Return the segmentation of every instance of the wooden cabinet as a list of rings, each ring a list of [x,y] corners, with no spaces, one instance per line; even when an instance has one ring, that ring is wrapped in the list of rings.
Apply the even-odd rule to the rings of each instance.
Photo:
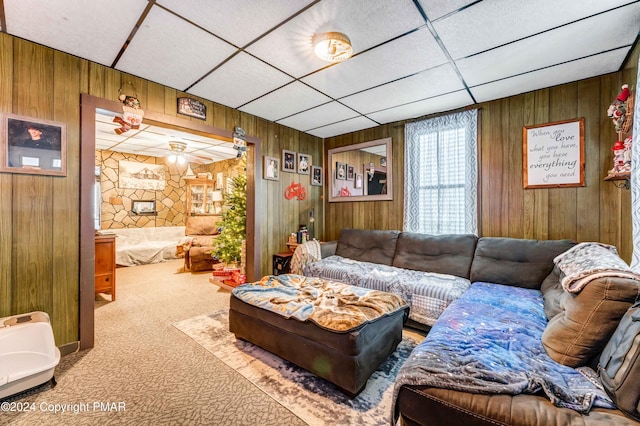
[[[199,178],[188,179],[188,177],[185,181],[187,185],[186,196],[186,211],[188,215],[208,215],[219,214],[220,206],[222,200],[222,196],[221,192],[215,190],[215,183],[213,179]]]
[[[112,302],[116,300],[116,268],[115,253],[116,235],[95,235],[95,294],[102,293],[110,294]]]

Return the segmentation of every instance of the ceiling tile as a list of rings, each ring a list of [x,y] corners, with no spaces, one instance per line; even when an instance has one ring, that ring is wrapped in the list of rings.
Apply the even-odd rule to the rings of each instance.
[[[411,0],[396,0],[392,2],[381,0],[322,0],[310,8],[254,44],[248,47],[249,52],[270,63],[275,64],[284,71],[297,78],[329,65],[313,55],[312,38],[314,34],[330,31],[344,32],[351,40],[355,54],[423,25],[424,21]]]
[[[185,89],[226,58],[236,51],[232,46],[158,7],[154,7],[149,13],[116,66],[117,69],[181,90]]]
[[[539,32],[545,31],[581,18],[610,9],[630,2],[626,0],[588,0],[559,2],[555,0],[496,0],[476,2],[476,4],[433,24],[435,29],[453,58],[457,59],[517,40]]]
[[[463,89],[465,88],[458,76],[448,63],[393,82],[340,99],[341,102],[363,114],[385,109]]]
[[[271,0],[267,2],[258,0],[243,0],[240,8],[239,3],[226,0],[157,0],[157,3],[167,8],[238,47],[243,47],[278,24],[284,21],[312,2],[314,0]]]
[[[79,7],[78,2],[73,0],[42,1],[38,0],[3,1],[7,32],[16,36],[102,64],[110,66],[126,41],[147,4],[147,0],[115,0],[108,2],[92,2],[91,7]]]
[[[637,34],[633,32],[637,30],[640,11],[640,2],[632,5],[587,19],[476,55],[455,62],[468,85],[473,86],[558,64],[591,55],[595,52],[603,52],[633,43]],[[604,38],[598,33],[590,30],[596,27],[607,27],[610,37]],[[608,72],[617,71],[622,63],[612,63]]]
[[[273,121],[319,105],[330,101],[330,98],[299,82],[294,82],[245,105],[240,108],[240,110]]]
[[[312,128],[315,128],[347,119],[352,118],[358,115],[355,111],[339,103],[334,101],[283,119],[278,121],[278,123],[301,131],[305,131]]]
[[[224,105],[236,108],[259,96],[286,84],[293,80],[285,74],[255,58],[245,53],[239,53],[192,87],[187,92]]]
[[[365,117],[360,116],[355,118],[350,119],[340,122],[310,130],[307,133],[318,137],[325,138],[339,135],[377,126],[379,124]]]
[[[414,118],[436,113],[448,111],[471,105],[474,103],[466,90],[462,90],[456,92],[419,101],[384,110],[379,111],[366,115],[372,119],[383,124],[407,119]]]
[[[386,83],[442,64],[446,62],[446,58],[429,31],[424,28],[357,56],[340,64],[330,67],[306,77],[301,80],[334,98],[346,96],[374,86]],[[414,54],[419,51],[419,55]]]
[[[515,95],[535,90],[554,86],[611,72],[612,64],[621,64],[627,53],[628,49],[619,49],[612,51],[556,66],[506,79],[469,88],[478,102],[482,102]]]
[[[419,0],[419,2],[426,14],[429,20],[433,21],[440,18],[445,15],[460,9],[478,0]]]

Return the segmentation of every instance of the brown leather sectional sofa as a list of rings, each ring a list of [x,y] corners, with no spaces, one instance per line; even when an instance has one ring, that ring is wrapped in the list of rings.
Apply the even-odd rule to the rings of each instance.
[[[615,331],[622,316],[631,305],[640,299],[640,282],[625,278],[605,277],[594,280],[580,293],[567,293],[562,289],[558,270],[554,266],[553,259],[576,244],[567,240],[545,241],[505,238],[491,238],[470,236],[474,242],[471,259],[463,260],[471,265],[466,276],[471,282],[481,281],[542,290],[546,314],[549,321],[543,335],[543,344],[552,358],[574,367],[586,365],[596,369],[600,353]],[[593,408],[587,416],[570,409],[556,407],[542,394],[529,395],[477,394],[417,385],[403,385],[399,390],[396,407],[402,425],[515,425],[519,426],[576,425],[615,425],[640,424],[618,410]],[[411,234],[412,245],[403,247],[404,269],[426,264],[441,273],[459,274],[459,262],[451,262],[452,258],[468,252],[469,239]],[[397,253],[396,247],[378,247],[377,243],[385,240],[396,244],[400,231],[389,231],[344,230],[339,241],[322,245],[322,258],[333,255],[352,256],[358,261],[375,262],[375,258],[367,254],[367,247],[376,252]],[[450,241],[462,241],[465,246],[456,248]],[[390,233],[391,238],[381,238],[381,233]]]

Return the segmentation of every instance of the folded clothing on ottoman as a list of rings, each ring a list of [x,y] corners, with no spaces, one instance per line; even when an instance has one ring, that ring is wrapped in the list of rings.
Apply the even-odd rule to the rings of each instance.
[[[402,338],[402,327],[408,315],[408,306],[402,298],[392,294],[309,277],[290,275],[268,276],[255,283],[238,286],[233,290],[230,304],[229,323],[230,330],[237,337],[255,344],[335,384],[349,396],[354,397],[363,390],[369,377],[396,348]]]

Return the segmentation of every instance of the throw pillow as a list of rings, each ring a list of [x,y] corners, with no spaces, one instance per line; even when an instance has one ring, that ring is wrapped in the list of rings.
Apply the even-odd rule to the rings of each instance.
[[[548,323],[542,336],[542,342],[550,357],[559,363],[572,367],[579,367],[587,364],[601,352],[613,333],[625,312],[635,301],[640,299],[640,281],[616,277],[603,277],[592,281],[578,293],[572,293],[564,292],[560,304],[562,311],[553,317]]]

